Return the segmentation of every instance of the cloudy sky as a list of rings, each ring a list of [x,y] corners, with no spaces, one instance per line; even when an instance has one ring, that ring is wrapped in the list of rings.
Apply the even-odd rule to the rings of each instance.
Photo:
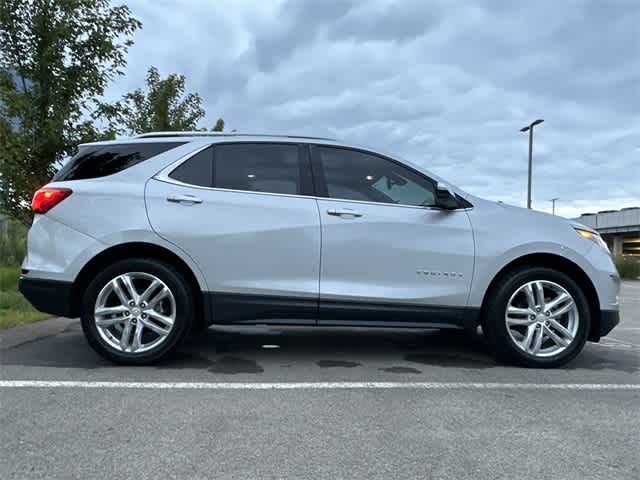
[[[327,135],[392,152],[421,164],[473,194],[522,206],[526,203],[527,136],[517,130],[539,116],[546,122],[535,129],[533,208],[550,211],[550,198],[559,197],[558,212],[566,217],[603,209],[640,205],[640,0],[467,1],[463,0],[370,0],[208,1],[130,0],[126,2],[143,25],[130,52],[127,73],[108,90],[108,98],[142,86],[147,66],[156,65],[164,75],[174,72],[186,75],[188,89],[202,95],[207,116],[202,125],[210,127],[222,115],[229,130]]]

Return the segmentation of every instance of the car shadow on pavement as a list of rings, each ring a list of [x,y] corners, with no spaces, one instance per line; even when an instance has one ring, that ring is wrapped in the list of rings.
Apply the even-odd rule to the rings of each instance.
[[[279,358],[293,364],[297,360],[312,361],[322,368],[351,368],[370,362],[389,364],[380,369],[393,369],[396,363],[414,363],[417,369],[422,365],[455,366],[469,368],[489,368],[497,365],[481,337],[473,337],[461,331],[443,330],[413,330],[349,328],[269,328],[248,330],[226,329],[209,329],[205,335],[194,335],[188,345],[194,351],[206,350],[213,344],[218,354],[240,356],[261,356],[261,351],[277,349]],[[398,373],[412,373],[397,367]]]
[[[453,367],[469,369],[510,368],[495,361],[482,335],[470,335],[462,331],[343,328],[243,327],[217,327],[192,334],[181,349],[169,358],[154,365],[155,369],[192,369],[227,374],[246,373],[261,374],[266,367],[284,369],[291,368],[302,363],[313,364],[322,369],[354,368],[371,365],[382,372],[404,374],[419,374],[432,367]],[[73,323],[61,333],[25,342],[0,352],[0,365],[13,365],[87,369],[115,367],[91,350],[85,341],[78,323]],[[640,368],[640,357],[637,349],[609,348],[588,344],[580,356],[562,369],[569,370],[600,370],[607,369],[635,374]]]

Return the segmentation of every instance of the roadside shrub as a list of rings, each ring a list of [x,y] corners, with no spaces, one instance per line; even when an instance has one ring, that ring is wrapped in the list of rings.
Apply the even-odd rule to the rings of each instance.
[[[12,266],[9,267],[5,266],[0,266],[0,291],[10,291],[12,290],[17,291],[19,275],[19,268]]]
[[[9,221],[5,232],[0,231],[0,266],[19,265],[23,260],[26,254],[26,243],[27,229],[22,225],[15,222]]]
[[[0,310],[4,309],[9,310],[21,312],[32,312],[33,309],[29,303],[19,292],[13,291],[0,291]]]
[[[640,260],[635,259],[631,257],[625,256],[618,256],[615,260],[616,266],[621,277],[627,279],[637,279],[640,275]]]
[[[36,311],[20,293],[17,289],[20,270],[19,266],[0,266],[0,330],[35,321],[42,320],[50,316],[49,315]]]

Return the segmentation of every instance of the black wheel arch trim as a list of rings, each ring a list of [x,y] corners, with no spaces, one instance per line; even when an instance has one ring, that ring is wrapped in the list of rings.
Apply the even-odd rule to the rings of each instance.
[[[81,299],[84,291],[90,280],[100,269],[117,261],[135,258],[150,258],[169,263],[183,275],[192,291],[197,303],[196,322],[202,322],[211,318],[210,305],[206,302],[197,278],[191,267],[178,255],[166,247],[148,242],[128,242],[111,246],[100,252],[85,264],[76,277],[72,284],[71,303],[70,309],[72,318],[79,316]]]
[[[496,284],[502,276],[514,270],[524,268],[546,267],[557,270],[571,277],[583,290],[588,302],[591,315],[591,326],[588,335],[588,340],[597,342],[602,335],[601,333],[602,313],[600,304],[595,286],[587,274],[579,265],[567,258],[553,253],[534,253],[521,256],[512,260],[501,268],[494,276],[484,294],[479,319],[481,323],[486,312],[488,301],[491,297],[491,292]]]

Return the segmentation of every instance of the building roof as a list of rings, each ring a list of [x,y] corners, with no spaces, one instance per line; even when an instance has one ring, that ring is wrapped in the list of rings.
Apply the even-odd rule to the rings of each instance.
[[[604,210],[597,213],[585,213],[575,219],[578,222],[591,227],[597,230],[601,233],[614,233],[633,232],[640,231],[640,207],[628,207],[620,210]]]

